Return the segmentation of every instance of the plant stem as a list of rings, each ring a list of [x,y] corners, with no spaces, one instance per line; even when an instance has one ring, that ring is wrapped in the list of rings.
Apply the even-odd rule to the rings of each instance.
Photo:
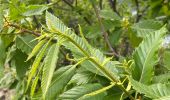
[[[128,95],[131,100],[135,100],[135,98],[127,92],[123,85],[121,84],[122,85],[116,84],[126,95]]]
[[[77,9],[75,7],[66,0],[62,0],[69,6],[74,10],[75,9]],[[87,17],[83,17],[83,18],[87,23],[87,24],[91,25],[91,23]],[[77,13],[82,16],[82,12],[79,10],[80,11],[76,10]]]
[[[24,28],[23,28],[20,26],[15,24],[11,24],[7,19],[5,16],[3,16],[5,20],[5,22],[8,24],[6,26],[16,27],[14,28],[22,30],[21,31],[21,33],[26,32],[26,33],[30,33],[36,36],[40,36],[42,35],[38,32],[34,31]]]
[[[135,0],[136,8],[137,11],[136,22],[138,22],[140,18],[139,9],[139,1],[137,0]]]
[[[36,36],[41,36],[41,34],[35,31],[29,30],[21,27],[15,24],[10,24],[9,22],[8,26],[15,27],[16,29],[20,29],[21,31],[21,33],[27,32],[25,33],[30,33]]]

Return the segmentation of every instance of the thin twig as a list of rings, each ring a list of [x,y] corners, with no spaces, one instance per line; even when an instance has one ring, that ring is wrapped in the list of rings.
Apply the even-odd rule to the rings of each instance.
[[[38,31],[33,31],[22,27],[16,24],[8,24],[7,26],[13,27],[20,30],[19,34],[20,33],[29,33],[37,37],[41,36],[41,33]],[[52,39],[52,42],[56,43],[58,41],[55,39],[56,38]],[[44,38],[49,39],[51,38],[47,36]],[[17,34],[16,33],[16,35],[17,35]]]
[[[6,23],[9,24],[9,22],[5,16],[2,17],[4,18]]]
[[[41,37],[41,34],[35,31],[29,30],[19,26],[20,25],[12,24],[9,23],[8,26],[15,27],[16,29],[20,29],[21,31],[21,33],[26,33],[24,32],[29,33],[30,33],[34,35],[39,37],[40,35]]]
[[[11,24],[4,15],[3,17],[4,19],[6,24],[8,24],[4,26],[10,26],[15,28],[21,30],[20,32],[22,33],[27,32],[25,33],[30,33],[36,36],[41,36],[41,34],[39,32],[30,30],[22,27],[18,25],[14,24]]]
[[[149,7],[149,5],[147,5],[144,9],[140,11],[140,7],[139,9],[140,5],[139,7],[139,1],[137,0],[135,0],[136,8],[137,11],[136,22],[140,22],[138,21],[142,18],[143,14],[144,16],[145,10],[146,12]]]
[[[111,44],[108,38],[108,34],[106,30],[105,29],[104,24],[103,26],[102,20],[99,14],[99,12],[97,8],[93,2],[92,1],[92,5],[94,9],[96,15],[98,19],[98,21],[100,25],[101,31],[103,35],[105,41],[111,51],[112,51],[116,58],[119,57],[119,56],[114,49]]]
[[[11,34],[5,33],[0,33],[0,35],[19,35],[16,33]]]
[[[149,7],[149,5],[147,5],[141,12],[141,13],[138,20],[140,20],[141,17],[142,19],[142,17]]]
[[[100,10],[104,9],[103,8],[103,0],[100,0],[99,3]]]
[[[129,95],[130,100],[135,100],[135,98],[127,92],[127,91],[121,83],[121,85],[117,84],[115,85],[118,86],[128,97]]]
[[[117,1],[116,0],[112,1],[114,0],[109,0],[110,5],[112,9],[116,14],[117,12],[117,15],[120,15],[118,11],[117,10],[116,5]]]
[[[48,11],[53,14],[54,12],[52,8],[49,8]],[[47,0],[47,2],[46,0],[47,4],[50,4],[51,0]]]
[[[22,33],[27,32],[25,33],[30,33],[36,36],[38,36],[42,35],[38,32],[27,29],[15,24],[11,24],[7,19],[4,15],[3,17],[7,25],[6,26],[16,27],[14,28],[21,30]]]
[[[63,0],[66,4],[72,8],[73,10],[76,9],[73,5],[66,0]],[[86,22],[87,24],[91,25],[91,23],[88,18],[84,16],[83,18]],[[82,12],[79,10],[75,10],[78,14],[82,16]]]
[[[140,18],[139,9],[139,1],[137,0],[135,0],[136,8],[137,14],[136,18],[136,22],[138,22]]]
[[[59,3],[61,0],[58,0],[58,1],[52,3],[48,3],[47,1],[49,7]]]
[[[72,8],[74,8],[74,7],[69,1],[65,0],[63,0],[64,2]]]
[[[61,10],[67,11],[70,12],[71,10],[72,9],[61,7],[63,6],[57,6],[54,8]]]

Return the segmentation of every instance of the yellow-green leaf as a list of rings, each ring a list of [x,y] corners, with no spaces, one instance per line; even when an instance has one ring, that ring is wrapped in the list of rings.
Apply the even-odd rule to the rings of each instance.
[[[26,90],[27,90],[32,78],[33,78],[34,74],[35,75],[39,65],[40,65],[40,63],[42,59],[49,44],[52,38],[42,47],[42,48],[38,54],[37,55],[34,61],[29,74],[27,84]]]
[[[33,57],[39,50],[44,44],[46,41],[47,40],[43,40],[39,42],[33,49],[31,53],[30,55],[29,53],[29,55],[26,61],[27,61]]]
[[[41,85],[43,94],[44,99],[46,94],[46,93],[50,85],[53,75],[56,65],[58,57],[59,49],[59,47],[58,42],[57,44],[53,44],[49,50],[45,59],[45,62],[43,68],[43,72]]]

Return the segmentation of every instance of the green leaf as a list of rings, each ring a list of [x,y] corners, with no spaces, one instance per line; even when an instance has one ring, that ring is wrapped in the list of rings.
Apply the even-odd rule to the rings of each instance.
[[[107,86],[97,90],[90,93],[86,94],[80,98],[79,99],[90,97],[90,98],[94,96],[95,98],[93,99],[96,99],[99,94],[103,94],[103,92],[105,96],[106,95],[106,91],[112,88],[115,84],[116,83],[111,83],[111,84]],[[101,97],[100,98],[101,100]]]
[[[101,34],[100,27],[98,23],[96,23],[90,26],[86,26],[84,29],[86,34],[85,33],[85,37],[87,37],[89,39],[95,39],[101,36]],[[94,35],[94,33],[95,33],[95,34]]]
[[[12,1],[9,5],[9,15],[11,16],[9,16],[11,20],[21,20],[21,18],[23,18],[22,14],[25,10],[25,6],[18,5],[17,3],[19,2],[15,1]]]
[[[85,52],[85,51],[89,52],[87,44],[83,42],[83,39],[76,35],[71,29],[66,26],[65,26],[63,22],[59,20],[60,19],[56,17],[48,12],[46,12],[46,23],[48,27],[49,30],[56,33],[57,32],[58,37],[60,37],[64,35],[64,37],[71,41],[73,41],[71,42],[67,42],[69,41],[63,42],[66,47],[70,49],[70,48],[74,50],[73,52],[77,53],[79,55],[84,55],[82,52],[86,53]],[[79,46],[75,46],[74,44],[79,44],[80,44]],[[80,51],[76,49],[81,49],[81,51]],[[73,44],[72,42],[73,42],[75,43]]]
[[[59,48],[59,44],[57,44],[59,43],[52,45],[47,54],[45,60],[43,68],[42,80],[41,85],[44,98],[45,96],[47,91],[50,85],[52,78],[56,65],[58,58]]]
[[[39,88],[36,93],[33,93],[33,97],[30,98],[33,100],[42,100],[43,98],[42,97],[42,93],[41,88]],[[33,83],[33,84],[36,83],[36,82]],[[35,78],[37,79],[38,77]],[[36,81],[38,80],[35,80],[35,82]],[[33,86],[34,85],[32,85],[32,86]]]
[[[121,96],[123,92],[119,89],[116,87],[112,87],[111,89],[107,91],[107,95],[103,98],[105,98],[105,100],[113,100],[114,97],[114,100],[122,100],[121,97]],[[123,98],[123,100],[124,100],[124,99]]]
[[[55,71],[53,76],[52,80],[53,82],[56,78],[57,80],[57,77],[64,73],[64,72],[68,70],[73,66],[62,66],[64,67],[59,67],[61,68],[57,69],[57,71]]]
[[[85,43],[83,39],[78,36],[69,28],[61,21],[60,22],[59,18],[56,17],[48,12],[46,12],[46,23],[48,27],[48,29],[52,32],[56,33],[58,36],[58,38],[62,36],[63,37],[67,39],[68,41],[63,42],[63,44],[66,48],[71,49],[72,49],[72,53],[73,51],[77,56],[81,56],[82,57],[88,53],[90,52],[88,48],[91,46],[89,45],[86,43]]]
[[[14,82],[16,79],[16,78],[13,74],[15,73],[12,71],[8,71],[7,75],[5,72],[3,76],[4,77],[1,76],[0,81],[1,85],[0,83],[0,88],[10,88],[10,87]],[[0,73],[1,74],[2,74],[4,73]]]
[[[65,26],[63,22],[58,19],[58,18],[51,14],[47,12],[46,13],[46,23],[48,27],[49,30],[54,33],[58,36],[58,38],[62,36],[63,37],[67,39],[67,41],[63,42],[62,45],[63,45],[67,48],[71,50],[73,55],[76,60],[86,57],[90,57],[92,58],[87,61],[85,61],[84,67],[88,69],[88,70],[93,72],[94,73],[99,72],[99,75],[105,76],[110,79],[114,80],[114,81],[118,79],[119,77],[117,73],[118,72],[116,68],[110,66],[113,64],[109,59],[104,56],[102,52],[101,52],[97,49],[93,48],[80,37],[78,36],[71,30],[66,26]]]
[[[136,48],[133,54],[133,56],[135,63],[134,69],[132,70],[132,74],[134,79],[139,81],[145,84],[150,84],[153,74],[154,74],[153,69],[154,66],[158,60],[157,54],[156,53],[158,50],[161,44],[163,37],[166,32],[166,28],[164,27],[159,30],[154,32],[154,33],[147,35],[139,46],[140,47]]]
[[[26,7],[26,10],[21,14],[24,16],[29,16],[38,15],[42,15],[43,11],[47,10],[49,8],[45,5],[28,5],[30,6]]]
[[[32,50],[34,47],[36,43],[36,41],[32,42],[32,40],[35,38],[31,35],[26,35],[22,36],[17,36],[16,41],[15,40],[17,48],[21,50],[23,52],[27,54],[29,54]]]
[[[101,38],[101,29],[99,28],[101,28],[99,23],[95,23],[95,24],[88,26],[87,26],[84,28],[85,32],[84,32],[86,37],[89,39],[94,39]],[[114,30],[115,28],[116,26],[116,28],[121,26],[120,22],[116,20],[112,21],[113,20],[102,20],[102,22],[105,28],[105,30]],[[109,37],[112,37],[113,39],[114,35],[113,37],[111,36],[110,35],[112,35],[116,32],[110,32],[109,36]]]
[[[80,100],[78,99],[82,100],[86,100],[84,99],[91,100],[102,100],[105,98],[103,98],[106,94],[107,93],[103,92],[97,95],[93,95],[92,97],[92,95],[87,98],[85,98],[85,94],[86,95],[102,88],[102,86],[100,84],[97,83],[93,84],[87,84],[75,87],[65,92],[58,97],[61,98],[63,100]]]
[[[0,16],[0,33],[3,28],[4,21],[3,20],[3,9],[4,8],[0,7],[0,13],[1,11]],[[2,6],[2,5],[1,4],[1,6]]]
[[[58,72],[58,76],[55,77],[55,79],[53,79],[52,83],[51,83],[46,95],[46,99],[48,100],[52,100],[57,98],[58,95],[62,92],[64,88],[68,83],[71,79],[75,72],[76,68],[76,66],[74,65],[69,65],[70,68],[64,72],[60,74]],[[61,73],[61,70],[60,71]]]
[[[103,18],[113,20],[120,20],[121,19],[116,13],[111,10],[101,10],[100,12],[100,16]]]
[[[163,54],[163,63],[165,67],[169,70],[170,70],[170,60],[169,62],[170,56],[170,51],[165,51]]]
[[[3,29],[5,30],[2,31],[2,35],[0,32],[0,36],[5,45],[5,47],[8,47],[13,41],[14,43],[14,39],[15,37],[12,32],[15,31],[12,29],[15,29],[10,27],[8,30]],[[4,36],[4,34],[5,34],[5,35]]]
[[[142,38],[137,36],[136,32],[133,30],[129,28],[127,32],[128,36],[128,37],[130,41],[129,41],[133,48],[134,47],[138,47],[141,42],[142,42]],[[146,36],[146,35],[145,34],[145,36]]]
[[[122,29],[117,29],[119,30],[116,30],[110,34],[109,33],[109,37],[108,37],[111,44],[112,42],[112,45],[118,45],[120,38],[121,40],[121,35],[123,31]]]
[[[168,100],[170,96],[170,84],[162,84],[160,83],[147,86],[147,85],[141,83],[136,81],[131,78],[129,78],[132,85],[135,90],[140,93],[145,94],[145,96],[151,98],[155,100]]]
[[[36,76],[31,87],[31,93],[30,94],[32,98],[34,95],[34,91],[35,93],[36,88],[39,78],[39,76]]]
[[[169,82],[170,78],[170,73],[166,73],[164,74],[163,74],[156,76],[153,77],[152,83],[165,83]]]
[[[87,69],[83,69],[83,67],[81,68],[80,69],[73,77],[72,76],[71,83],[76,83],[77,85],[86,84],[92,80],[95,76],[95,74],[91,73],[92,72],[85,70]]]
[[[93,48],[91,48],[90,56],[95,59],[92,60],[95,60],[96,63],[93,62],[88,60],[89,61],[85,61],[81,64],[82,66],[83,67],[92,72],[99,75],[104,76],[108,78],[109,78],[108,74],[107,76],[105,72],[103,72],[103,69],[101,69],[104,68],[104,70],[107,70],[111,76],[109,77],[113,76],[111,77],[114,77],[117,81],[120,77],[118,73],[118,68],[117,70],[115,62],[111,61],[111,60],[110,58],[106,58],[106,57],[100,50]],[[103,67],[101,68],[99,67]]]
[[[8,58],[7,55],[7,49],[12,42],[13,42],[14,36],[12,35],[13,36],[9,35],[2,35],[1,34],[0,32],[0,52],[3,54],[0,54],[0,76],[4,73],[2,72],[5,66],[6,65],[4,65]],[[7,30],[3,30],[5,31],[2,31],[2,34],[5,33],[9,34],[8,33]],[[10,50],[12,50],[11,48]],[[10,52],[9,50],[8,52]]]
[[[59,20],[60,19],[56,17],[47,11],[46,12],[46,24],[49,30],[56,32],[65,33],[68,29],[64,24],[63,22]]]
[[[3,73],[4,70],[5,65],[4,67],[4,65],[6,57],[6,49],[5,51],[6,48],[4,43],[1,38],[0,36],[0,53],[1,51],[0,58],[0,78],[1,78],[4,72]]]
[[[27,59],[27,61],[33,57],[40,49],[44,44],[46,41],[47,40],[41,40],[33,49],[31,53],[31,55],[30,53]]]
[[[29,67],[31,63],[30,64],[30,60],[29,62],[25,62],[25,61],[27,57],[27,55],[18,49],[15,51],[15,55],[13,57],[15,64],[17,75],[19,78],[23,79],[25,75],[25,74]]]
[[[27,90],[32,78],[33,78],[34,74],[35,75],[39,65],[40,65],[40,63],[42,59],[45,54],[45,52],[52,38],[42,47],[42,48],[38,54],[37,55],[32,65],[28,78],[26,90]]]
[[[160,21],[150,20],[144,20],[140,22],[133,25],[132,28],[133,29],[137,31],[137,36],[141,37],[145,37],[146,35],[154,32],[158,30],[163,26],[161,22]]]

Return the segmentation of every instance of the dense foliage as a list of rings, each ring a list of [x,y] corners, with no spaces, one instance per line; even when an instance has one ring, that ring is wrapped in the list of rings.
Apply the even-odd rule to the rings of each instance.
[[[29,100],[114,100],[170,100],[170,71],[170,61],[169,34],[170,25],[169,21],[170,17],[170,2],[167,0],[0,0],[0,73],[0,92],[3,96],[0,97],[0,99]]]

